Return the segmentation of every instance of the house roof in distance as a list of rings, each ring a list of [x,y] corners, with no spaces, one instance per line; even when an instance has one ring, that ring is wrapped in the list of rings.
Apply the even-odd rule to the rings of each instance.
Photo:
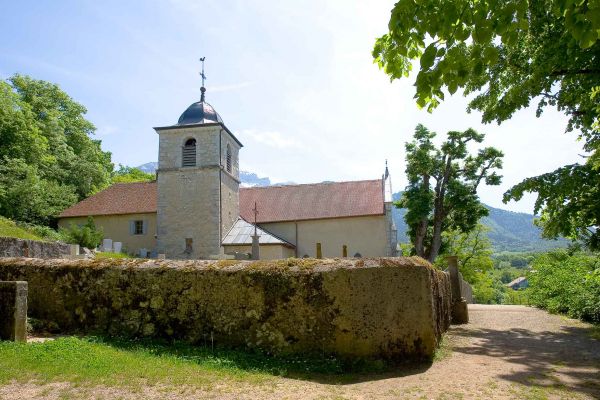
[[[309,220],[316,219],[379,215],[384,215],[384,202],[383,183],[381,179],[374,180],[308,184],[244,188],[240,188],[240,217],[247,221],[254,221],[253,207],[256,201],[258,212],[256,223]],[[72,217],[148,213],[155,213],[157,209],[157,183],[153,182],[125,183],[116,184],[76,204],[62,212],[59,217]]]
[[[257,223],[350,217],[357,216],[384,215],[383,183],[381,179],[360,181],[336,182],[244,188],[240,188],[240,216],[247,221],[254,221],[254,214],[253,209],[256,201],[258,212],[256,218]]]
[[[59,217],[74,217],[104,215],[133,214],[136,213],[155,213],[157,209],[157,186],[155,181],[150,182],[120,183],[115,184],[103,190],[64,210]]]

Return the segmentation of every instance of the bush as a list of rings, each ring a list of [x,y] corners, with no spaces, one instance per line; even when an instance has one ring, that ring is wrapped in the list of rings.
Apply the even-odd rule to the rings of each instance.
[[[34,234],[46,240],[55,241],[65,241],[68,239],[64,235],[50,227],[49,226],[39,225],[23,222],[17,222],[17,226],[21,227]]]
[[[529,286],[529,300],[533,304],[554,313],[564,313],[572,317],[594,322],[600,322],[600,256],[581,252],[570,254],[563,249],[539,255],[534,261],[532,271],[528,274]]]
[[[92,249],[97,247],[101,242],[103,238],[103,231],[96,228],[92,217],[88,217],[86,224],[79,226],[72,224],[67,229],[61,229],[61,233],[65,238],[67,242],[79,244],[80,246]]]

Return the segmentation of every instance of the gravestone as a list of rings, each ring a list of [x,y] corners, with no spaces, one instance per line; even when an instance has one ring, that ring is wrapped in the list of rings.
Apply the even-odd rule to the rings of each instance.
[[[0,340],[9,340],[13,341],[26,342],[27,338],[27,333],[26,329],[27,323],[27,299],[28,283],[23,281],[0,281]]]

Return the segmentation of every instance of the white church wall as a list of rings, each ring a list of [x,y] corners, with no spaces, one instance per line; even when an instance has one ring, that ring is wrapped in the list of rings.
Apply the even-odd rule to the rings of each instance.
[[[387,220],[385,216],[368,216],[297,221],[297,228],[298,236],[296,241],[296,222],[284,222],[260,224],[261,227],[293,244],[297,243],[297,253],[299,258],[305,255],[316,258],[316,243],[321,243],[323,256],[329,258],[342,257],[343,245],[347,246],[348,256],[352,257],[357,253],[364,257],[374,257],[389,256],[389,250],[387,231]]]

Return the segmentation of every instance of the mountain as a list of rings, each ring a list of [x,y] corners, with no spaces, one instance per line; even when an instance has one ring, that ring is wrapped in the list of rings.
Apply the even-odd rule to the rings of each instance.
[[[488,235],[495,252],[508,251],[542,251],[552,249],[558,247],[567,247],[568,241],[564,239],[554,240],[549,240],[541,238],[541,230],[533,222],[536,216],[525,213],[519,213],[506,210],[500,209],[485,205],[489,211],[489,215],[481,220],[482,224],[490,228]],[[407,226],[404,220],[405,209],[394,208],[392,213],[394,222],[398,231],[398,241],[405,243],[410,241],[407,235]],[[399,192],[393,194],[393,200],[399,200],[403,193]]]
[[[257,174],[245,171],[240,171],[240,179],[242,182],[242,187],[268,186],[272,185],[268,177],[260,178]]]
[[[158,167],[158,162],[149,162],[147,163],[146,163],[137,167],[135,168],[137,168],[144,172],[149,173],[155,173],[155,172]]]
[[[533,222],[535,217],[530,214],[514,212],[496,208],[486,205],[490,214],[482,219],[482,223],[491,229],[488,234],[495,252],[506,251],[542,251],[558,247],[566,247],[568,243],[565,239],[555,240],[541,239],[540,230]],[[293,182],[276,183],[272,184],[268,177],[260,177],[254,173],[246,171],[240,171],[240,177],[243,187],[249,187],[294,184]],[[404,218],[406,209],[393,208],[392,216],[398,231],[398,241],[404,243],[409,242],[406,232],[407,228]],[[154,173],[158,166],[158,162],[150,162],[136,167],[145,172]],[[398,200],[402,193],[398,192],[393,195],[393,199]]]

